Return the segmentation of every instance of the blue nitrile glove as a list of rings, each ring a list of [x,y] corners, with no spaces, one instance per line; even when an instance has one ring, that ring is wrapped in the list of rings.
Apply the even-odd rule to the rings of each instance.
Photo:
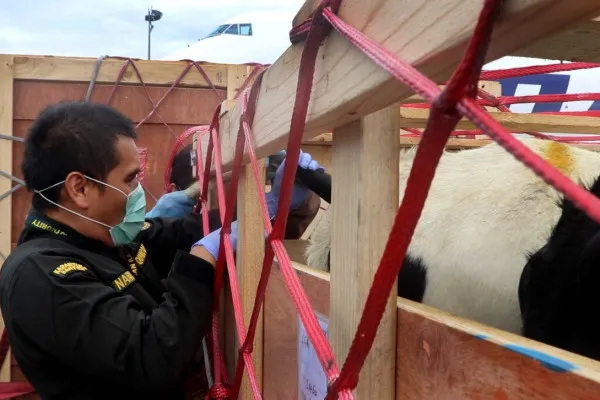
[[[199,246],[203,246],[216,260],[219,252],[221,229],[223,228],[220,228],[212,232],[207,235],[194,244],[192,247]],[[233,221],[231,225],[230,242],[235,253],[237,244],[238,231],[237,226],[237,221]]]
[[[274,218],[277,212],[285,163],[285,159],[277,169],[271,190],[266,196],[267,203],[270,219]],[[299,183],[295,183],[293,189],[290,208],[292,210],[302,205],[306,201],[311,191],[305,186]],[[300,151],[298,163],[298,168],[302,168],[312,170],[322,169],[324,172],[325,168],[319,165],[317,161],[313,160],[310,154]]]
[[[185,191],[175,191],[161,196],[155,206],[146,214],[145,218],[168,217],[183,217],[191,213],[196,202],[196,200],[186,195]]]

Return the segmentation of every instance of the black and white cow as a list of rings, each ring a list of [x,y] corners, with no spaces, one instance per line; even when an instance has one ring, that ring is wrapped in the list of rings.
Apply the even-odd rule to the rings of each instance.
[[[594,289],[600,280],[600,227],[522,164],[497,144],[490,144],[481,148],[453,153],[445,152],[441,160],[399,277],[398,295],[479,322],[590,356],[590,351],[571,344],[574,329],[584,330],[592,323],[600,332],[600,319],[588,315],[580,329],[573,321],[590,306],[575,311],[573,307],[600,297],[600,288]],[[576,182],[600,195],[600,153],[545,140],[524,139],[527,146]],[[312,233],[306,253],[308,265],[328,272],[331,237],[331,210],[332,204]],[[400,201],[403,195],[416,148],[400,152]],[[600,338],[589,337],[590,342]]]

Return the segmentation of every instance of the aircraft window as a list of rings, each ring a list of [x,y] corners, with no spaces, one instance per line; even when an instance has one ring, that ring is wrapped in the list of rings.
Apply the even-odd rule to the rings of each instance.
[[[216,36],[221,34],[227,30],[230,26],[229,24],[224,24],[226,25],[221,25],[216,28],[216,29],[206,36],[207,37]]]
[[[239,35],[239,25],[235,24],[232,24],[225,32],[225,34],[230,34]]]
[[[252,25],[250,24],[240,24],[240,35],[244,35],[251,36],[252,34]]]

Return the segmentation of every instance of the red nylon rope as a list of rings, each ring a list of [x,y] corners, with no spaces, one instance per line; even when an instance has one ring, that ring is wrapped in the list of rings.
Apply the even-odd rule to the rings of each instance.
[[[501,2],[496,0],[486,0],[464,58],[443,91],[413,68],[388,51],[369,39],[359,31],[346,24],[338,18],[328,9],[323,10],[325,17],[337,30],[378,64],[403,81],[408,81],[408,85],[432,103],[432,110],[409,176],[405,195],[398,211],[379,266],[376,272],[357,331],[339,378],[330,388],[327,399],[331,399],[341,389],[352,389],[357,386],[359,373],[373,342],[394,282],[397,277],[422,209],[439,160],[443,152],[448,136],[462,116],[456,111],[456,104],[466,98],[474,98],[477,91],[477,84],[484,58],[491,36],[494,21],[499,12]]]
[[[282,243],[291,197],[292,184],[297,166],[300,147],[314,70],[315,59],[320,43],[331,28],[321,20],[315,20],[302,54],[296,101],[292,118],[278,211],[272,231],[269,223],[265,226],[271,246],[267,247],[263,261],[263,269],[251,322],[255,329],[257,313],[260,309],[274,255],[277,255],[283,277],[302,320],[306,327],[308,335],[317,350],[317,354],[330,383],[337,377],[338,372],[329,343],[322,332],[310,303],[304,292]],[[223,252],[228,259],[227,264],[233,264],[233,256],[228,238],[230,226],[231,210],[225,210],[225,217],[221,208],[221,216],[223,220],[220,252],[217,261],[217,273],[215,285],[215,293],[219,293],[222,284]],[[212,136],[206,161],[204,188],[206,190],[210,169],[210,154],[214,149],[219,203],[223,206],[222,173],[217,131],[218,127],[218,110],[211,129]],[[241,161],[244,145],[243,135],[238,135],[229,200],[234,200],[233,193],[237,184],[237,176]],[[254,165],[253,171],[259,191],[263,218],[268,215],[263,191],[264,185],[258,181],[257,170]],[[250,376],[251,359],[248,355],[251,351],[251,342],[243,340],[242,358]],[[236,380],[232,396],[236,397],[243,369],[238,362],[236,370]],[[245,113],[240,128],[248,135],[252,114]],[[243,320],[241,315],[236,315],[236,322],[241,340],[244,334]],[[351,391],[341,392],[341,399],[352,399]],[[261,81],[256,80],[251,93],[256,93]],[[255,398],[261,398],[259,393],[252,384]],[[339,0],[331,3],[335,10],[339,5]],[[213,328],[217,328],[216,318],[213,317]],[[253,328],[246,338],[253,338]],[[251,161],[256,165],[256,158]],[[213,337],[218,337],[213,330]],[[215,301],[215,309],[219,306]]]
[[[476,103],[477,83],[491,34],[493,21],[498,13],[500,1],[487,0],[483,9],[465,57],[443,92],[432,82],[423,76],[410,65],[405,63],[335,16],[339,3],[324,2],[310,21],[310,28],[306,22],[293,30],[291,36],[293,42],[299,41],[299,32],[308,34],[302,56],[294,109],[292,117],[280,202],[274,229],[266,228],[271,246],[267,247],[249,331],[241,350],[243,355],[250,351],[253,323],[261,305],[273,255],[277,254],[282,274],[329,382],[328,397],[352,398],[350,390],[356,386],[360,370],[372,344],[392,286],[397,276],[422,208],[437,165],[449,135],[463,114],[524,163],[587,211],[592,211],[593,196],[567,179],[520,143],[505,130]],[[379,267],[376,273],[355,338],[339,378],[335,361],[328,344],[318,327],[314,314],[289,261],[281,242],[282,230],[285,226],[291,191],[293,175],[297,166],[297,157],[308,104],[318,45],[330,29],[323,21],[323,17],[341,33],[377,63],[431,102],[432,111],[409,177],[405,196],[398,212]],[[255,155],[250,144],[250,114],[244,108],[248,101],[243,97],[241,127],[248,142],[249,156],[258,188],[263,189],[257,173]],[[227,253],[227,264],[234,262],[227,236],[231,211],[226,209],[218,264],[222,264],[223,252]],[[237,182],[237,171],[241,164],[241,153],[244,143],[238,134],[233,171],[234,179],[233,190]],[[249,363],[242,356],[238,362],[232,395],[236,397],[244,364],[248,367]],[[220,153],[216,152],[217,187],[221,178]],[[211,161],[207,156],[204,185],[208,179]],[[261,195],[261,211],[266,219],[266,206]],[[217,123],[212,138],[218,148]],[[223,205],[224,193],[221,188],[218,201]],[[240,329],[240,317],[236,314],[236,323]],[[218,289],[223,281],[218,277]],[[594,217],[600,219],[600,210]]]
[[[194,134],[199,133],[203,135],[207,133],[209,129],[209,125],[202,125],[196,126],[186,129],[177,139],[173,145],[167,163],[165,170],[164,177],[164,188],[165,192],[170,192],[170,186],[172,167],[173,161],[182,145],[188,138]],[[198,171],[198,177],[202,176]]]
[[[165,93],[161,97],[158,101],[154,102],[138,68],[133,59],[127,58],[125,63],[121,68],[105,104],[109,105],[113,99],[129,66],[133,69],[139,81],[152,108],[149,112],[135,127],[137,129],[145,123],[155,114],[167,130],[177,139],[179,138],[158,112],[157,109],[166,98],[181,82],[191,69],[193,65],[206,81],[218,98],[221,103],[223,98],[207,74],[198,62],[189,62]],[[157,198],[142,184],[145,190],[156,202]],[[172,158],[169,159],[168,168],[170,170],[172,163]],[[168,183],[165,190],[168,191]]]
[[[498,70],[481,71],[480,79],[485,80],[495,80],[513,77],[519,77],[537,74],[543,74],[557,72],[562,72],[587,69],[595,68],[599,68],[600,64],[585,62],[575,62],[571,63],[559,63],[547,65],[522,67]]]

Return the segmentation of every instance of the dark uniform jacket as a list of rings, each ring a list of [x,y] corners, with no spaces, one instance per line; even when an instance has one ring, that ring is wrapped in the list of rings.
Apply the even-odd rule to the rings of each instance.
[[[179,219],[153,219],[146,222],[136,244],[119,248],[112,248],[83,236],[72,229],[33,210],[28,216],[17,247],[6,260],[0,274],[0,293],[1,309],[13,353],[23,372],[43,399],[79,400],[94,399],[181,399],[195,353],[210,324],[213,293],[214,269],[209,263],[189,254],[190,247],[202,237],[201,223],[195,215]]]

